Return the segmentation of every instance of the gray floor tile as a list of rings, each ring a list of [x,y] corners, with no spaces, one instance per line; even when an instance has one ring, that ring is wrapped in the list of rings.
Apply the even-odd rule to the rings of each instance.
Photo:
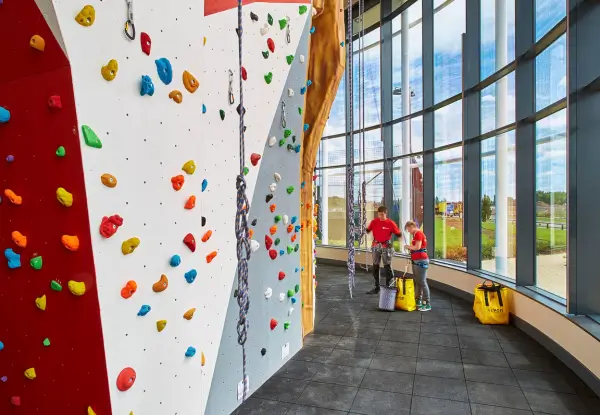
[[[416,369],[416,358],[412,357],[398,356],[375,354],[368,369],[389,371],[407,373],[414,374]]]
[[[497,339],[492,329],[488,326],[472,327],[474,326],[457,326],[457,332],[459,336],[475,337]]]
[[[536,371],[542,372],[555,373],[559,372],[564,368],[563,364],[553,357],[549,357],[532,355],[524,355],[520,354],[506,353],[505,356],[511,368],[516,369]]]
[[[442,334],[428,333],[420,332],[420,344],[424,344],[440,346],[453,347],[459,347],[459,342],[457,335]]]
[[[493,326],[492,329],[498,339],[502,341],[520,341],[527,340],[528,336],[523,332],[515,327],[511,326]]]
[[[383,391],[394,392],[398,393],[411,394],[413,389],[414,375],[410,374],[401,373],[376,370],[371,370],[369,369],[365,375],[361,384],[361,388]]]
[[[403,415],[410,415],[411,395],[388,392],[364,389],[359,389],[350,411],[352,413],[370,415],[394,414]]]
[[[358,391],[358,388],[354,387],[320,383],[314,382],[310,382],[307,386],[301,396],[297,399],[296,403],[312,406],[317,406],[323,408],[345,411],[349,410]]]
[[[492,406],[477,404],[471,404],[471,409],[472,415],[532,415],[532,412],[528,410],[505,408],[496,406]]]
[[[522,390],[531,408],[535,412],[541,412],[546,414],[561,415],[587,415],[591,413],[584,403],[581,398],[576,395],[566,394],[537,390]]]
[[[454,401],[434,398],[430,398],[418,396],[413,396],[411,407],[411,415],[471,415],[469,403],[464,402]]]
[[[366,351],[349,350],[339,349],[335,349],[330,355],[326,361],[326,363],[336,365],[340,365],[361,367],[365,368],[369,366],[373,353]]]
[[[410,343],[419,343],[419,337],[420,333],[413,331],[391,330],[386,328],[381,337],[381,340],[388,341],[392,341]]]
[[[400,356],[417,357],[418,353],[418,349],[419,345],[415,343],[389,342],[390,341],[383,341],[383,340],[379,342],[376,352],[378,354],[395,355]]]
[[[246,402],[235,410],[231,415],[281,415],[287,412],[291,405],[287,403],[253,398],[249,398]]]
[[[494,339],[492,339],[473,337],[461,336],[459,339],[460,347],[466,349],[472,349],[488,351],[494,351],[501,352],[502,350],[498,341]]]
[[[416,375],[415,378],[413,394],[421,396],[453,400],[468,402],[468,395],[465,380],[442,378]]]
[[[280,370],[276,372],[275,376],[295,379],[304,380],[310,380],[317,371],[320,365],[320,364],[314,362],[310,362],[295,360],[289,360]]]
[[[467,387],[471,404],[475,403],[494,406],[498,406],[516,409],[521,409],[528,410],[530,409],[523,393],[519,387],[506,386],[494,384],[470,382],[467,382]]]
[[[524,389],[537,389],[549,391],[569,393],[575,393],[575,390],[570,385],[566,378],[560,374],[554,373],[548,373],[524,370],[513,370],[518,382],[519,386]]]
[[[430,345],[420,344],[418,351],[418,357],[421,358],[439,360],[455,362],[462,362],[460,349],[455,347],[449,347]]]
[[[461,349],[462,359],[463,363],[467,363],[488,366],[504,367],[508,368],[509,365],[503,353],[472,349]]]
[[[318,362],[323,363],[331,353],[333,351],[333,347],[314,346],[306,345],[301,349],[293,356],[292,360],[298,360]]]
[[[421,313],[417,312],[418,311],[410,312],[400,311],[396,311],[392,313],[391,312],[389,319],[391,321],[396,321],[417,322],[421,322]]]
[[[345,411],[339,411],[309,406],[299,405],[292,405],[286,414],[287,415],[345,415],[348,413]]]
[[[363,378],[366,371],[366,368],[325,364],[320,366],[317,372],[313,377],[312,380],[316,382],[328,383],[351,386],[359,386]]]
[[[350,337],[355,337],[376,339],[380,339],[383,333],[384,328],[365,327],[362,325],[352,324],[354,325],[349,326],[348,330],[344,334],[345,336]]]
[[[353,325],[358,326],[362,328],[385,328],[389,320],[379,317],[363,317],[359,316],[354,320]]]
[[[335,336],[322,334],[318,334],[312,333],[304,338],[304,346],[316,346],[333,347],[341,340],[342,336]]]
[[[320,323],[316,325],[314,332],[316,334],[325,334],[337,336],[343,336],[350,327],[350,323],[341,323],[337,324],[333,323],[326,324]]]
[[[339,349],[344,349],[365,351],[369,351],[374,352],[380,340],[374,339],[355,337],[343,337],[337,345],[336,347]]]
[[[391,330],[410,331],[417,332],[421,331],[421,323],[417,322],[406,321],[388,320],[386,326],[386,330]]]
[[[254,398],[258,398],[290,402],[295,401],[302,393],[309,382],[308,380],[304,381],[302,380],[278,377],[271,377],[251,396]]]
[[[421,321],[424,323],[436,323],[455,324],[455,319],[452,314],[446,314],[430,312],[422,314]]]
[[[445,324],[427,323],[421,323],[421,332],[424,333],[447,334],[452,335],[457,335],[457,327],[454,325]]]
[[[503,341],[500,343],[504,353],[511,353],[528,355],[543,356],[548,356],[549,352],[541,346],[531,340],[526,342]]]
[[[420,375],[456,379],[464,379],[463,367],[462,363],[418,358],[417,361],[417,365],[416,374]]]
[[[509,386],[519,386],[519,385],[511,369],[509,368],[496,367],[477,365],[466,363],[465,362],[464,367],[465,378],[469,381],[485,383],[490,383]]]

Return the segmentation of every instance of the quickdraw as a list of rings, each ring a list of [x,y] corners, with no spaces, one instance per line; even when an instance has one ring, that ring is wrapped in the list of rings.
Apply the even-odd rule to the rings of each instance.
[[[233,93],[233,74],[232,70],[229,70],[229,86],[228,90],[229,104],[232,105],[234,104],[235,100]]]
[[[291,43],[290,28],[290,17],[288,16],[286,16],[287,21],[286,30],[286,40],[287,44],[289,44]]]
[[[285,102],[282,101],[281,104],[281,127],[285,129],[287,125],[287,121],[286,106]]]
[[[127,5],[127,19],[124,26],[124,32],[129,40],[135,40],[136,34],[134,22],[133,5],[133,0],[125,0]],[[129,33],[131,28],[131,34]]]

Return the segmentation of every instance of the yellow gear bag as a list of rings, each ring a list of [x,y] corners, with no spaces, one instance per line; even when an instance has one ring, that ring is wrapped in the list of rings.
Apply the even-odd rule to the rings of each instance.
[[[509,312],[508,289],[500,284],[485,280],[483,284],[477,284],[474,292],[475,296],[473,309],[475,313],[475,317],[483,324],[509,324]]]
[[[397,281],[397,287],[398,289],[396,297],[395,306],[396,309],[406,311],[415,311],[417,307],[416,308],[416,303],[414,285],[414,279],[400,278]]]

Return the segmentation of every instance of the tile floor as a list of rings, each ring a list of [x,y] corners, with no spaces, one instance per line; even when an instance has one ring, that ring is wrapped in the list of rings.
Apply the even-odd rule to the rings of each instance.
[[[316,325],[314,333],[306,337],[303,348],[237,410],[234,414],[319,415],[366,414],[447,415],[600,415],[600,400],[567,368],[542,347],[518,329],[509,326],[499,327],[483,326],[474,319],[471,304],[440,292],[432,292],[432,312],[382,312],[377,310],[378,297],[364,294],[371,287],[372,279],[366,274],[358,272],[354,299],[349,299],[346,268],[321,265],[318,269]]]

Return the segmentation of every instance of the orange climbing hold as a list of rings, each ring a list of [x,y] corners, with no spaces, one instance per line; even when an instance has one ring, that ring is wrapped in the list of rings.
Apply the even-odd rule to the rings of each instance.
[[[198,81],[190,72],[184,70],[183,75],[183,82],[184,86],[188,92],[193,93],[197,90],[199,86],[199,82]]]
[[[306,205],[307,209],[311,209],[312,208],[312,204],[311,203],[307,203]]]
[[[212,252],[206,256],[206,259],[207,263],[211,263],[213,259],[217,256],[217,251],[214,251]]]
[[[182,102],[183,98],[182,94],[181,92],[177,90],[173,90],[170,94],[169,92],[169,98],[179,104]]]
[[[61,238],[61,240],[66,249],[70,250],[71,251],[77,251],[79,248],[80,244],[79,240],[77,236],[63,235]]]
[[[101,176],[101,181],[106,187],[113,188],[117,186],[117,180],[115,176],[106,173]]]
[[[45,48],[45,41],[42,37],[38,35],[33,35],[35,36],[32,36],[29,43],[32,48],[37,50],[41,52],[44,52]]]
[[[178,191],[183,187],[185,180],[185,179],[183,175],[178,175],[171,178],[172,186],[174,190]]]
[[[135,293],[137,290],[137,284],[135,281],[131,280],[130,281],[129,280],[123,289],[122,287],[121,294],[122,298],[127,299],[131,298]]]
[[[276,209],[276,204],[271,204],[269,208],[271,213],[274,213]]]
[[[294,233],[291,238],[291,241],[292,243],[295,242],[297,235]]]
[[[273,235],[277,232],[277,227],[278,226],[274,225],[270,228],[270,234]]]
[[[168,279],[166,275],[162,274],[160,280],[153,284],[152,288],[154,292],[161,292],[165,291],[168,287]]]
[[[186,209],[190,210],[194,208],[196,203],[196,196],[193,195],[189,197],[185,205],[185,209]]]
[[[11,235],[13,241],[17,246],[21,248],[25,248],[27,245],[27,240],[26,236],[25,236],[18,231],[13,231]]]
[[[213,231],[209,230],[203,235],[202,240],[202,242],[207,242],[210,238],[212,236],[212,232]]]
[[[191,308],[184,313],[183,317],[187,320],[191,320],[193,317],[196,310],[196,308]]]
[[[253,229],[250,228],[249,231],[249,238],[251,239],[253,237],[254,233]]]
[[[287,233],[291,233],[294,229],[294,226],[290,224],[291,225],[288,225],[287,229]]]
[[[5,196],[10,200],[10,202],[16,205],[21,205],[22,203],[22,197],[18,196],[16,193],[9,189],[6,189],[4,192]]]
[[[201,352],[201,366],[204,367],[206,362],[205,356],[203,352]]]

